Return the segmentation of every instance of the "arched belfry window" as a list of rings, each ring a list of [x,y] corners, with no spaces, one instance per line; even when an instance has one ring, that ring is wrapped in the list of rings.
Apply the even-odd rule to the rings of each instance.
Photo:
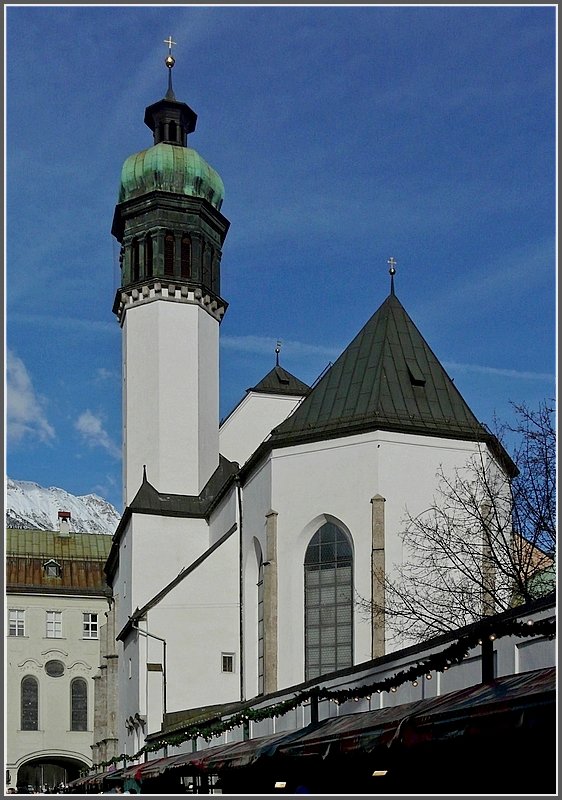
[[[177,125],[174,121],[170,121],[169,126],[169,141],[174,142],[178,141],[177,140]]]
[[[24,731],[38,730],[38,696],[39,692],[37,679],[32,676],[27,676],[22,679],[21,686],[21,730]]]
[[[145,277],[152,277],[153,273],[153,244],[152,237],[149,233],[145,239],[145,250],[144,254],[145,264]]]
[[[165,236],[164,247],[164,274],[170,276],[174,274],[174,235],[168,232]]]
[[[306,551],[304,563],[305,598],[305,680],[336,670],[351,666],[353,662],[352,650],[353,640],[353,558],[351,544],[346,533],[335,524],[327,522],[313,536]]]
[[[137,282],[140,278],[140,248],[138,239],[134,239],[132,243],[132,280]]]
[[[85,680],[81,678],[76,678],[71,683],[71,731],[87,731],[87,684]]]
[[[181,277],[186,279],[191,277],[191,240],[188,235],[184,235],[181,240],[181,264],[180,271]]]
[[[213,256],[213,248],[208,243],[204,243],[204,246],[202,250],[202,282],[207,288],[211,288],[211,268]]]

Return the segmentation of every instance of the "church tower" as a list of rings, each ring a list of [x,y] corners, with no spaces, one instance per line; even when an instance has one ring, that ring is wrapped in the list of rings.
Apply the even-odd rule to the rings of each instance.
[[[127,158],[122,168],[118,201],[111,231],[120,244],[121,287],[117,291],[113,308],[122,329],[123,424],[123,488],[124,504],[128,506],[142,483],[144,466],[149,482],[163,493],[198,496],[219,463],[219,390],[218,379],[219,325],[228,305],[220,296],[220,254],[230,222],[220,213],[225,188],[219,175],[187,142],[187,137],[195,130],[197,115],[188,105],[176,99],[172,86],[173,59],[170,39],[167,59],[168,87],[165,97],[146,108],[144,121],[153,133],[153,145]]]

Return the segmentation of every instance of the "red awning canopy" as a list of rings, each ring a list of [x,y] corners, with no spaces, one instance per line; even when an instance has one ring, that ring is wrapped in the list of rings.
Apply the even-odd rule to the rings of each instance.
[[[555,701],[556,671],[554,667],[500,678],[490,683],[480,684],[447,694],[393,707],[354,714],[326,720],[314,730],[305,733],[293,742],[281,743],[276,750],[279,754],[289,756],[322,755],[337,752],[342,754],[359,751],[370,752],[377,746],[397,743],[414,745],[430,736],[434,741],[441,734],[469,732],[479,734],[485,724],[488,730],[491,724],[500,730],[506,723],[510,725],[514,715]]]

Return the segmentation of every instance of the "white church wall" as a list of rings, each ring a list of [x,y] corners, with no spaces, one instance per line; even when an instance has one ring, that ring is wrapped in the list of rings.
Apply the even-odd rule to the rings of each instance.
[[[387,560],[388,567],[401,561],[403,557],[402,544],[398,535],[404,528],[408,512],[414,517],[427,509],[436,497],[439,481],[438,474],[441,468],[447,475],[454,476],[455,470],[468,475],[467,465],[472,455],[478,452],[478,445],[473,442],[386,432],[380,432],[378,436],[378,446],[380,462],[378,493],[385,497],[385,517]]]
[[[230,537],[148,612],[146,628],[167,641],[167,708],[169,712],[204,705],[238,700],[240,696],[239,584],[238,570],[232,567],[238,563],[238,539],[236,534]],[[233,671],[223,671],[222,654],[233,656]]]
[[[136,607],[141,608],[166,585],[176,577],[181,570],[187,567],[209,547],[209,534],[207,522],[203,519],[160,516],[155,516],[144,514],[133,514],[131,542],[133,571],[134,575],[129,595],[130,614]]]
[[[272,429],[281,423],[294,409],[303,398],[296,396],[286,396],[261,393],[249,391],[243,400],[231,413],[222,424],[219,433],[219,444],[220,452],[228,459],[243,465],[257,448],[269,435]]]
[[[125,504],[129,504],[142,483],[143,465],[147,465],[147,478],[158,491],[197,496],[218,464],[218,323],[197,305],[169,302],[152,302],[128,309],[123,327],[124,492]],[[134,368],[142,363],[143,369]]]
[[[238,507],[236,487],[233,483],[217,506],[213,510],[212,514],[209,520],[209,546],[213,545],[220,538],[231,528],[234,523],[238,523]]]

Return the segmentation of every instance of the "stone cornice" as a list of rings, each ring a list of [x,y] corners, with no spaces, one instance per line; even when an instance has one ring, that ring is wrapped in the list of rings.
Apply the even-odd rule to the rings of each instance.
[[[160,300],[179,303],[198,305],[220,323],[228,305],[222,298],[204,289],[199,285],[167,278],[159,277],[147,280],[133,286],[123,287],[118,290],[114,302],[113,309],[122,327],[127,309]]]

